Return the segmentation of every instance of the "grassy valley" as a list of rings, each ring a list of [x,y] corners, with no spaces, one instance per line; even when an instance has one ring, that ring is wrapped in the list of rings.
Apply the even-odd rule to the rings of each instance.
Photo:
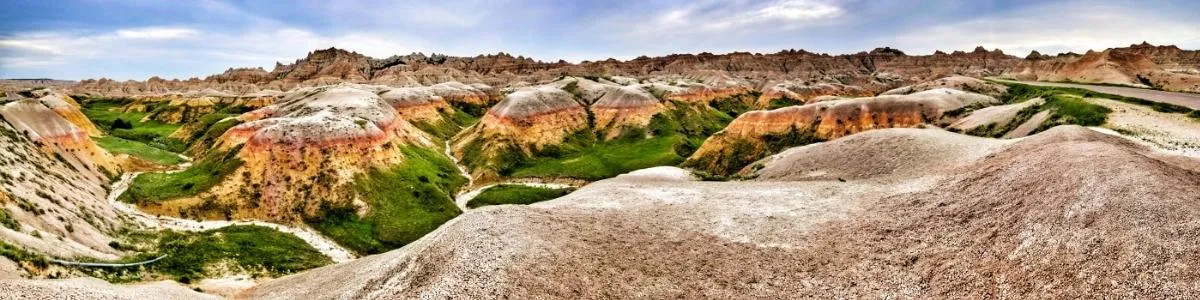
[[[575,190],[574,188],[553,188],[522,185],[516,185],[502,184],[488,188],[484,190],[467,204],[467,208],[476,208],[491,205],[518,204],[530,204],[561,197]]]
[[[467,179],[461,176],[451,160],[435,150],[415,147],[404,148],[405,162],[386,170],[374,169],[368,173],[359,175],[355,180],[355,188],[371,210],[362,216],[356,215],[353,207],[328,207],[322,210],[324,214],[305,220],[312,226],[347,248],[362,254],[378,253],[397,248],[412,242],[461,213],[452,200],[453,193],[467,183]]]

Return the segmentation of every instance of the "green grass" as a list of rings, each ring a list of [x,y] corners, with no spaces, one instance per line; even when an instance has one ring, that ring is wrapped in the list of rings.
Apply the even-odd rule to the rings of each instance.
[[[1051,118],[1041,125],[1037,131],[1041,131],[1055,126],[1071,124],[1085,126],[1097,126],[1102,125],[1106,122],[1108,114],[1112,112],[1109,108],[1100,105],[1089,103],[1082,98],[1068,95],[1059,94],[1051,96],[1047,99],[1046,103],[1042,105],[1043,110],[1052,110],[1053,113]]]
[[[519,185],[498,185],[486,189],[470,201],[467,205],[470,209],[490,205],[517,204],[529,204],[557,198],[568,194],[574,190],[573,188],[560,188],[560,189]]]
[[[792,127],[788,132],[768,134],[756,139],[736,138],[727,142],[727,146],[714,152],[686,161],[682,166],[696,169],[698,174],[708,180],[722,180],[736,178],[739,171],[753,163],[770,155],[792,147],[801,146],[824,141],[824,139],[818,137],[811,130]]]
[[[706,106],[672,102],[672,109],[654,116],[647,128],[626,128],[617,139],[601,141],[590,132],[585,130],[574,135],[561,144],[541,149],[531,157],[512,158],[516,153],[503,160],[515,164],[511,171],[500,173],[513,177],[569,178],[592,181],[609,178],[638,169],[668,165],[676,165],[684,161],[710,135],[724,128],[733,119],[728,114]]]
[[[339,213],[328,214],[316,219],[307,220],[309,224],[340,244],[361,254],[379,253],[401,247],[416,240],[461,213],[454,203],[451,195],[467,182],[467,178],[461,176],[450,159],[435,150],[413,147],[404,148],[405,162],[388,170],[374,170],[355,178],[355,188],[370,208],[367,214],[360,217],[351,210],[338,209]]]
[[[442,113],[442,121],[433,123],[421,121],[414,122],[414,126],[432,135],[441,139],[449,139],[465,128],[470,126],[480,119],[460,110],[455,110],[454,113]]]
[[[1095,92],[1078,88],[1071,88],[1038,86],[1007,82],[998,82],[1008,86],[1008,92],[1000,98],[1006,103],[1019,103],[1035,98],[1043,98],[1044,104],[1027,108],[1019,112],[1016,118],[1004,126],[991,124],[970,130],[966,134],[981,136],[999,137],[1023,123],[1039,111],[1051,111],[1051,117],[1037,128],[1034,133],[1042,131],[1058,125],[1065,125],[1098,126],[1103,125],[1112,109],[1088,102],[1084,98],[1105,98],[1150,107],[1157,111],[1169,113],[1183,113],[1192,112],[1188,108],[1169,104],[1154,102],[1142,99]]]
[[[242,161],[236,156],[240,146],[226,151],[220,152],[214,151],[207,154],[186,170],[175,173],[148,173],[137,177],[131,184],[127,191],[119,197],[122,201],[138,203],[156,202],[194,195],[208,190],[241,165]]]
[[[188,137],[186,141],[187,147],[186,153],[193,155],[200,155],[215,145],[220,137],[220,136],[233,127],[243,122],[235,118],[237,115],[221,113],[211,113],[200,118],[199,122],[188,126],[195,126],[196,130],[192,131],[192,136]]]
[[[12,261],[23,265],[27,271],[33,272],[37,269],[44,268],[49,265],[46,256],[0,241],[0,255]]]
[[[140,142],[128,140],[113,136],[105,136],[92,139],[99,145],[110,152],[126,154],[162,165],[174,165],[182,163],[186,161],[174,153],[154,147],[152,147]]]
[[[11,213],[5,208],[0,207],[0,225],[6,227],[15,231],[20,231],[22,226],[16,219],[12,217]]]
[[[542,157],[530,159],[512,173],[511,177],[542,177],[555,178],[562,177],[589,180],[597,180],[611,177],[634,170],[655,166],[674,165],[682,162],[684,158],[675,151],[675,146],[685,141],[681,134],[643,139],[621,139],[596,143],[560,158]]]
[[[750,93],[744,94],[731,97],[713,100],[711,104],[714,109],[730,116],[735,117],[743,113],[754,109],[753,104],[761,94],[760,92],[752,92]]]
[[[254,276],[280,276],[330,264],[330,259],[296,236],[261,226],[239,225],[199,232],[186,232],[168,231],[131,234],[132,238],[146,240],[145,252],[125,258],[120,262],[134,262],[150,260],[165,255],[163,259],[143,266],[144,270],[128,269],[92,269],[98,277],[118,282],[136,281],[148,273],[156,273],[184,283],[197,279],[222,276],[221,269],[213,273],[213,268],[221,265],[235,273],[247,273]],[[110,245],[135,248],[137,247],[115,243]]]
[[[1051,95],[1064,94],[1074,95],[1086,98],[1104,98],[1149,107],[1159,112],[1170,113],[1180,113],[1200,117],[1200,110],[1194,110],[1184,106],[1152,101],[1144,99],[1097,92],[1079,88],[1059,87],[1037,86],[1017,83],[997,81],[992,82],[1006,85],[1009,91],[999,99],[1007,103],[1015,103],[1038,97],[1046,98]]]
[[[119,111],[128,103],[128,100],[114,99],[101,99],[99,100],[91,100],[84,102],[82,111],[90,120],[103,130],[114,136],[129,140],[141,142],[157,148],[178,152],[182,151],[183,146],[180,141],[170,138],[169,135],[178,129],[181,125],[169,124],[154,120],[141,121],[148,114],[143,112],[131,112],[127,113]],[[111,128],[116,119],[121,119],[132,124],[132,128]]]

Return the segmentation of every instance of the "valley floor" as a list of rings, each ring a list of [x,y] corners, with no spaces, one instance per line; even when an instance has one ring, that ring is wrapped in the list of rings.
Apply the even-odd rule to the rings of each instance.
[[[1030,85],[1041,86],[1061,87],[1078,88],[1090,90],[1097,92],[1144,99],[1152,101],[1184,106],[1194,110],[1200,110],[1200,94],[1175,92],[1131,87],[1125,87],[1115,86],[1049,82],[997,80],[1004,82],[1012,82]]]

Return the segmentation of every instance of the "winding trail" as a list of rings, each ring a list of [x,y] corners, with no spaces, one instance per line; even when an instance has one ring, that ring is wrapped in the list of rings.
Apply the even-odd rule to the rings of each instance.
[[[523,185],[527,186],[557,189],[564,188],[578,188],[579,186],[561,183],[543,182],[539,179],[527,178],[496,183],[474,188],[474,182],[473,178],[466,167],[454,156],[451,150],[450,141],[445,141],[445,153],[453,162],[458,169],[461,175],[468,178],[468,184],[454,196],[455,204],[464,212],[471,210],[467,205],[471,200],[479,195],[484,190],[499,185]]]
[[[351,252],[325,237],[315,230],[305,227],[296,227],[260,221],[202,221],[149,215],[139,210],[132,204],[121,202],[117,198],[128,189],[130,184],[141,172],[123,174],[120,180],[112,185],[112,192],[108,195],[107,200],[113,207],[129,216],[135,222],[147,228],[166,229],[195,232],[221,228],[236,225],[253,225],[266,227],[294,235],[303,240],[336,263],[348,261],[356,258]],[[179,172],[179,170],[169,172]]]
[[[140,262],[128,263],[105,263],[83,262],[69,261],[52,258],[48,258],[49,261],[60,265],[80,266],[89,267],[128,267],[139,266],[155,262],[167,257],[167,255],[163,255],[153,259],[149,260]]]

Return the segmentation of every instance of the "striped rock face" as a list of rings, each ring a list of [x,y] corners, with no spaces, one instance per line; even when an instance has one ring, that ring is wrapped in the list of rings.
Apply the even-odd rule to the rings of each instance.
[[[953,89],[995,97],[999,97],[1003,95],[1007,92],[1007,87],[1001,84],[994,83],[971,77],[961,76],[955,75],[913,85],[898,88],[884,92],[880,95],[899,95],[910,94],[935,89],[940,89],[944,88]]]
[[[237,158],[243,161],[243,165],[212,191],[218,198],[239,204],[241,216],[285,221],[316,212],[322,203],[342,205],[350,203],[355,197],[349,186],[355,176],[374,168],[384,168],[402,162],[405,158],[401,151],[402,147],[410,145],[433,147],[430,138],[401,117],[389,103],[378,96],[371,86],[341,85],[297,90],[291,93],[277,104],[261,109],[261,118],[233,127],[221,137],[217,150],[229,150],[241,145]]]
[[[118,174],[120,170],[111,154],[93,143],[86,133],[36,99],[25,99],[0,105],[0,195],[0,208],[6,217],[20,225],[16,228],[0,230],[0,240],[12,245],[58,257],[84,256],[105,259],[119,259],[122,252],[107,245],[113,239],[108,235],[121,227],[132,225],[123,221],[104,197],[108,194],[109,174]]]
[[[748,87],[737,85],[728,85],[714,86],[705,84],[690,82],[673,85],[658,83],[646,84],[651,89],[663,92],[663,99],[669,101],[676,101],[688,103],[705,104],[709,104],[717,100],[725,99],[747,94],[753,90]]]
[[[433,89],[429,87],[412,87],[408,88],[398,88],[389,90],[378,95],[402,116],[406,119],[412,122],[422,121],[427,122],[439,122],[443,121],[443,114],[449,113],[453,113],[453,109],[443,96],[441,96]]]
[[[770,133],[786,132],[794,127],[801,130],[808,129],[814,130],[818,136],[829,139],[878,128],[911,127],[938,120],[944,112],[976,103],[993,103],[995,99],[987,96],[947,89],[938,89],[908,95],[898,96],[894,95],[820,102],[806,105],[789,107],[767,111],[754,111],[745,113],[731,123],[724,131],[724,135],[750,137]]]
[[[91,136],[100,136],[104,133],[98,129],[82,112],[78,103],[67,95],[56,92],[49,92],[48,94],[38,99],[43,104],[86,133]]]
[[[520,89],[506,96],[504,100],[492,107],[482,119],[473,134],[483,138],[502,137],[513,141],[523,146],[538,146],[558,143],[574,132],[588,127],[587,114],[585,107],[579,104],[570,93],[553,86],[545,85]]]
[[[199,120],[203,116],[216,111],[216,105],[220,99],[208,96],[201,96],[199,97],[183,97],[171,99],[165,108],[151,112],[142,121],[155,120],[171,124],[176,124],[187,123]]]
[[[766,111],[753,111],[742,114],[724,129],[707,140],[685,163],[691,166],[720,173],[729,172],[731,167],[741,168],[741,162],[751,162],[767,155],[772,147],[763,141],[767,136],[797,133],[823,140],[833,139],[863,131],[886,128],[903,128],[938,122],[945,112],[974,104],[995,104],[997,100],[988,96],[948,89],[935,89],[907,95],[894,95],[827,101]]]
[[[664,107],[659,100],[647,92],[639,86],[621,86],[610,90],[592,104],[591,109],[595,117],[595,126],[597,130],[608,132],[606,137],[610,139],[619,135],[623,127],[647,127],[654,115],[662,111]]]
[[[782,82],[763,89],[762,93],[756,101],[756,106],[762,108],[770,107],[772,101],[783,99],[789,99],[803,103],[815,102],[818,97],[825,96],[854,97],[860,97],[871,96],[870,92],[855,86],[832,83],[826,83],[806,84],[791,82]]]
[[[451,103],[477,105],[485,105],[493,103],[494,97],[499,95],[489,94],[490,87],[478,84],[474,85],[469,85],[454,81],[436,84],[428,87],[433,94],[443,97],[447,101]]]
[[[57,111],[46,106],[41,100],[25,99],[4,104],[0,109],[0,114],[17,132],[24,133],[32,140],[39,143],[46,153],[56,153],[67,159],[71,164],[84,170],[95,176],[102,176],[105,170],[115,173],[118,169],[117,164],[112,155],[97,146],[91,139],[87,131],[82,129],[66,118]]]
[[[1148,56],[1138,52],[1125,49],[1111,49],[1103,51],[1094,52],[1078,57],[1057,57],[1053,59],[1026,61],[1008,74],[1019,79],[1047,81],[1068,81],[1086,83],[1103,83],[1153,87],[1169,91],[1200,92],[1200,75],[1169,71],[1154,62],[1155,56]]]

